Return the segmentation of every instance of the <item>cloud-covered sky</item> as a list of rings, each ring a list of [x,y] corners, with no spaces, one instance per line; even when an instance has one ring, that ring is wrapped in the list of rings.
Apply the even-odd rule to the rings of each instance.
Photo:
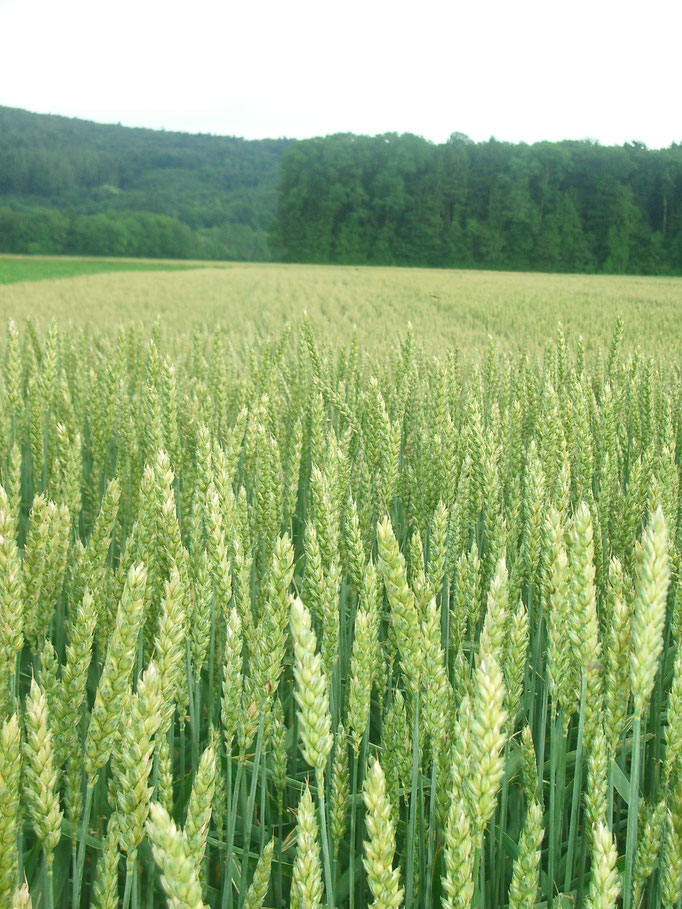
[[[623,0],[467,0],[342,0],[238,0],[0,0],[0,105],[126,125],[248,137],[303,137],[348,131],[360,133],[413,132],[439,143],[458,130],[478,141],[491,137],[516,142],[588,137],[610,145],[638,139],[653,148],[681,141],[679,38],[682,14],[680,0],[650,0],[646,3]]]

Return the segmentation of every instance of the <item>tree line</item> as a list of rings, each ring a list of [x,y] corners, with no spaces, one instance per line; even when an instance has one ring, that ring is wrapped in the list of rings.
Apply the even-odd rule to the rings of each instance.
[[[682,145],[651,151],[638,142],[610,148],[588,141],[543,142],[530,145],[491,141],[475,143],[462,134],[453,134],[447,142],[436,145],[414,135],[389,134],[371,137],[343,134],[293,143],[282,159],[277,214],[269,237],[278,257],[288,261],[597,272],[660,274],[682,272]]]
[[[441,145],[410,134],[386,134],[374,137],[342,134],[308,140],[251,140],[110,126],[0,107],[0,252],[308,262],[658,274],[682,274],[682,144],[654,151],[637,142],[609,148],[589,141],[542,142],[530,145],[490,141],[477,143],[457,132]]]

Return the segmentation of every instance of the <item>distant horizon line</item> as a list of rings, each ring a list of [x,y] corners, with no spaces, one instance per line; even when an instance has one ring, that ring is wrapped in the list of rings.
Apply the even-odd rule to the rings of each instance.
[[[644,140],[632,138],[621,143],[604,143],[599,138],[591,136],[575,137],[565,137],[561,139],[512,140],[500,138],[493,133],[486,139],[477,140],[460,130],[453,130],[444,141],[439,141],[428,138],[420,133],[407,130],[387,130],[373,133],[339,129],[333,132],[313,134],[302,137],[287,135],[274,135],[255,137],[229,133],[160,127],[132,125],[119,121],[100,120],[54,112],[38,111],[6,104],[0,104],[0,108],[17,111],[40,117],[52,117],[92,124],[105,127],[116,127],[129,130],[143,130],[153,132],[202,137],[233,139],[249,142],[274,141],[300,142],[343,135],[373,138],[393,135],[398,136],[411,135],[433,145],[445,145],[454,136],[477,145],[493,142],[517,146],[524,145],[531,146],[539,144],[559,144],[567,142],[585,143],[606,148],[619,148],[640,146],[649,151],[667,150],[679,146],[682,142],[673,141],[668,145],[649,146]]]

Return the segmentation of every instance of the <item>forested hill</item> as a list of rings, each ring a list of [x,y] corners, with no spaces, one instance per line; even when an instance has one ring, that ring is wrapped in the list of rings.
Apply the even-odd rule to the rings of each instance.
[[[0,107],[0,251],[158,257],[348,263],[682,274],[682,144],[656,152],[636,143],[614,148],[578,141],[513,145],[495,140],[476,144],[459,133],[440,145],[409,134],[370,137],[344,134],[309,140],[249,140],[112,126]]]
[[[290,140],[249,141],[238,138],[197,135],[112,126],[0,107],[0,251],[189,258],[266,260],[272,257],[266,234],[275,214],[281,157]]]
[[[456,133],[445,144],[435,145],[415,136],[390,134],[374,137],[342,134],[292,143],[283,157],[277,217],[270,238],[280,258],[290,261],[484,267],[492,268],[682,274],[682,144],[654,152],[637,143],[611,148],[581,141],[513,145],[492,140],[477,144]]]

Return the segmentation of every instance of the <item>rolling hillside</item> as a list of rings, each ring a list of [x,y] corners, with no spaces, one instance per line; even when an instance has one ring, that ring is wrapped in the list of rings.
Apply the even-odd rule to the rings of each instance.
[[[250,141],[238,138],[166,132],[109,125],[0,107],[0,251],[8,252],[74,253],[96,255],[166,256],[179,258],[266,260],[272,257],[266,235],[275,212],[280,161],[289,139]]]

